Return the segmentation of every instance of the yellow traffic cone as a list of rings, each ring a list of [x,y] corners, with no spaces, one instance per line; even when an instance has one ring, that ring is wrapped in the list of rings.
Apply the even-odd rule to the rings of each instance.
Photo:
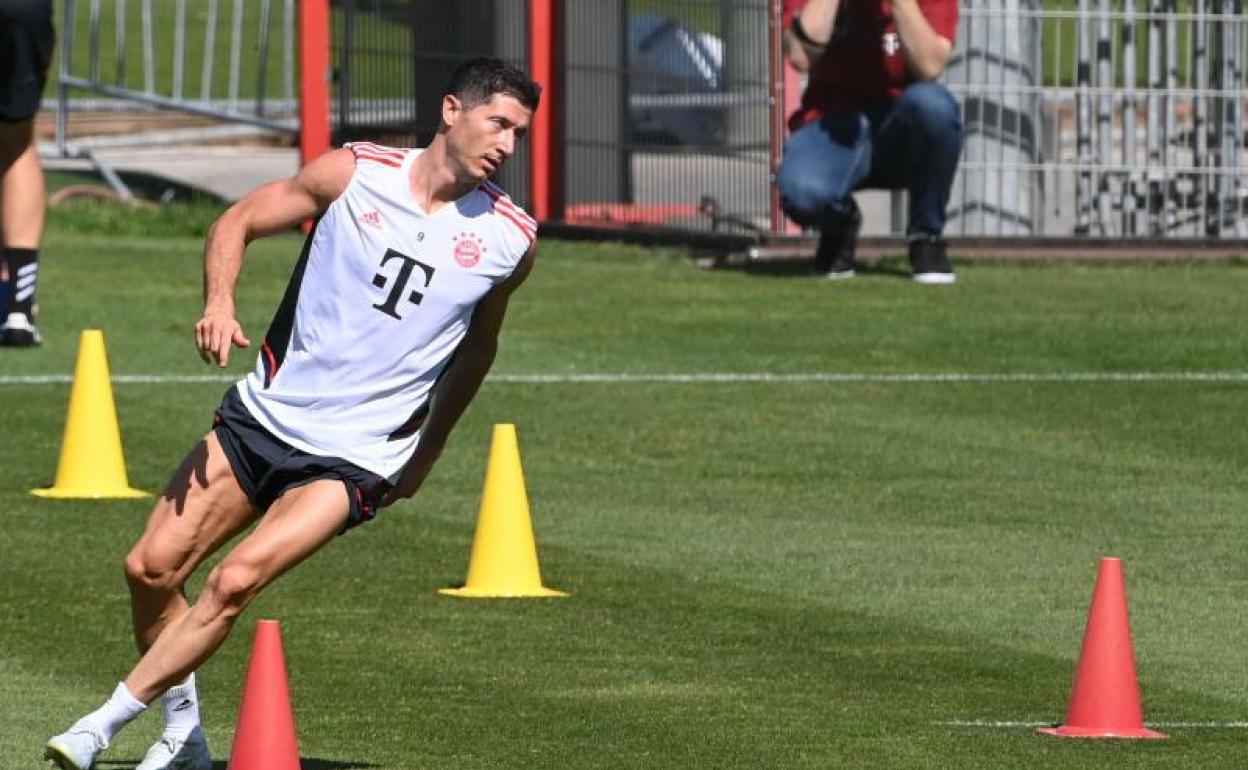
[[[103,337],[101,330],[84,330],[81,335],[78,356],[55,483],[53,487],[31,490],[32,495],[50,498],[129,498],[146,497],[149,493],[130,488],[127,477]]]
[[[474,539],[466,583],[462,588],[439,589],[442,594],[468,598],[547,597],[567,596],[566,592],[546,588],[542,585],[527,497],[514,424],[496,424],[494,428],[477,527]]]

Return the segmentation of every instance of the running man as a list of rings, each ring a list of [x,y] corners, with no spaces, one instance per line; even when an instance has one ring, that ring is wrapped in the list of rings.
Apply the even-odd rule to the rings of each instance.
[[[453,72],[442,100],[440,130],[425,150],[397,149],[360,142],[325,154],[288,180],[260,187],[226,211],[210,230],[205,245],[205,305],[195,329],[195,344],[205,361],[226,367],[232,348],[251,345],[235,315],[234,289],[248,242],[318,217],[260,349],[254,371],[227,392],[206,437],[188,454],[153,509],[145,531],[124,561],[141,659],[102,706],[47,742],[46,757],[65,770],[89,769],[118,732],[158,699],[163,699],[165,730],[138,768],[211,770],[212,763],[200,726],[194,671],[222,645],[241,612],[266,586],[344,531],[373,517],[375,511],[416,493],[493,362],[508,299],[533,266],[536,223],[488,179],[513,155],[539,103],[540,87],[521,71],[496,59],[474,59]],[[207,557],[255,521],[256,525],[209,574],[193,606],[183,594],[186,580]]]

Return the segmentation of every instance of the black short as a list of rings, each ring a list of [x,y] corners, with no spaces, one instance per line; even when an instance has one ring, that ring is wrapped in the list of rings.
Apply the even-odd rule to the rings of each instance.
[[[55,40],[52,17],[52,0],[3,0],[0,4],[0,121],[15,123],[31,119],[38,111],[46,80]]]
[[[214,429],[238,482],[253,504],[266,511],[283,492],[318,479],[339,479],[346,485],[350,504],[350,511],[344,531],[374,517],[378,505],[390,488],[386,479],[340,458],[316,456],[292,447],[271,434],[254,418],[243,403],[236,387],[230,387],[214,417]]]

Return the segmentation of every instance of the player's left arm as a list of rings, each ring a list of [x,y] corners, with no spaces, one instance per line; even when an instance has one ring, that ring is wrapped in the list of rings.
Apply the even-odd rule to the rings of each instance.
[[[510,277],[487,293],[476,305],[468,331],[453,360],[438,383],[429,417],[423,426],[416,449],[401,473],[397,482],[380,504],[384,507],[413,495],[420,487],[440,454],[451,431],[477,392],[496,356],[499,335],[511,294],[528,276],[536,256],[531,248],[521,259]]]
[[[919,80],[930,81],[940,77],[944,71],[952,51],[952,41],[936,31],[921,8],[919,0],[893,0],[892,9],[904,58],[908,69]]]

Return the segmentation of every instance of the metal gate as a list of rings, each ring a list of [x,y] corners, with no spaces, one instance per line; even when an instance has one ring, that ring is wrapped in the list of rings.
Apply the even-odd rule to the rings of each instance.
[[[796,87],[795,75],[779,62],[780,0],[332,0],[332,121],[336,139],[424,144],[437,128],[440,91],[454,65],[486,53],[528,68],[533,40],[549,40],[556,69],[545,90],[554,150],[526,143],[499,181],[523,204],[548,207],[549,218],[584,224],[673,228],[761,237],[793,231],[778,213],[772,179]],[[967,141],[950,206],[949,234],[962,236],[1216,238],[1248,237],[1248,159],[1245,155],[1244,95],[1248,34],[1242,0],[963,0],[958,39],[944,80],[961,103]],[[91,157],[92,146],[69,142],[65,125],[72,110],[86,106],[176,110],[221,121],[218,132],[258,129],[293,135],[298,129],[295,78],[297,23],[295,0],[62,0],[57,145],[61,154]],[[900,234],[905,221],[899,195],[864,192],[884,204],[868,208],[867,232]],[[556,9],[553,29],[529,29],[538,4]],[[530,152],[553,177],[554,197],[532,173]]]
[[[1245,156],[1244,95],[1248,32],[1240,0],[963,0],[957,41],[944,80],[961,104],[967,140],[950,204],[949,235],[1048,237],[1248,237],[1248,160]],[[593,3],[565,3],[567,112],[565,130],[567,221],[600,224],[636,224],[774,234],[790,230],[774,214],[771,179],[787,106],[774,68],[780,3],[771,0],[600,0]],[[865,191],[858,195],[870,199],[867,231],[900,235],[904,227],[904,195]]]
[[[256,129],[293,135],[299,131],[294,81],[297,22],[294,0],[64,0],[59,18],[56,141],[58,155],[90,159],[124,199],[132,197],[124,182],[93,154],[101,147],[148,146],[154,143],[189,142],[253,135]],[[212,124],[75,141],[69,140],[70,113],[90,111],[132,116],[157,110],[169,110],[210,119]]]
[[[495,56],[527,70],[528,50],[528,0],[334,0],[332,4],[334,84],[333,129],[335,143],[360,139],[400,145],[423,146],[434,136],[440,121],[441,91],[455,67],[474,56]],[[530,206],[529,146],[522,142],[517,153],[501,171],[498,181],[520,205]]]

